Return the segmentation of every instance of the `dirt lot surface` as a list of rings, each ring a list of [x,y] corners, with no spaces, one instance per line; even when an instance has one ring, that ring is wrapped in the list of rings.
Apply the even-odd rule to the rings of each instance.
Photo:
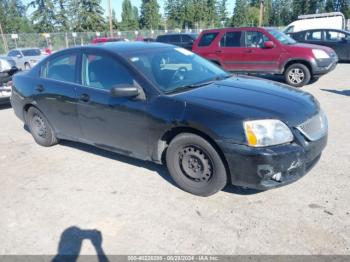
[[[11,108],[2,106],[0,110],[0,254],[45,254],[54,255],[60,252],[75,252],[81,247],[81,254],[94,254],[102,248],[106,254],[334,254],[350,254],[350,64],[340,64],[334,71],[304,89],[317,97],[328,116],[330,128],[328,145],[319,163],[307,176],[295,183],[278,189],[258,193],[244,190],[231,186],[209,198],[200,198],[181,191],[170,181],[165,168],[151,163],[135,160],[78,143],[64,142],[49,149],[35,144],[30,134],[24,130],[23,125],[14,115]]]

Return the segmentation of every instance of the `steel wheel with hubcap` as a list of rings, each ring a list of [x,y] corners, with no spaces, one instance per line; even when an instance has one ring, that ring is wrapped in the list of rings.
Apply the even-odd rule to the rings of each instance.
[[[167,150],[166,157],[167,166],[170,174],[179,187],[186,191],[196,195],[207,196],[214,194],[222,189],[227,184],[227,176],[225,167],[220,156],[214,147],[205,139],[197,135],[189,133],[183,133],[176,136],[171,142]]]
[[[310,82],[311,76],[310,71],[305,65],[296,63],[291,65],[286,69],[285,74],[285,79],[288,84],[295,87],[302,87],[302,86],[307,84]]]

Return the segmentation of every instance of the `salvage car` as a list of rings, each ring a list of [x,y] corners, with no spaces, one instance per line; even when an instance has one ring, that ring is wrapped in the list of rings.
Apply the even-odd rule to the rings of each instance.
[[[304,176],[319,160],[327,141],[327,119],[318,102],[312,95],[295,89],[283,84],[246,76],[239,77],[228,74],[216,65],[185,49],[161,43],[119,42],[73,48],[57,52],[36,65],[31,71],[18,74],[14,77],[14,84],[11,101],[15,113],[28,127],[35,141],[42,146],[53,146],[63,139],[77,141],[136,158],[166,164],[171,176],[180,188],[195,195],[209,196],[223,189],[228,183],[240,186],[264,190],[288,184]]]

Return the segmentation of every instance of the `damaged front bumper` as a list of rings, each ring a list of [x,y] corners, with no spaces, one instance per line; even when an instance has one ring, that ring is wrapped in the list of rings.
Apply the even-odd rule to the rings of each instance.
[[[223,151],[227,161],[231,176],[231,183],[238,186],[246,187],[261,190],[265,190],[285,185],[294,182],[303,176],[317,163],[320,158],[321,154],[327,143],[327,135],[316,141],[308,141],[297,131],[295,133],[296,141],[290,144],[281,145],[262,148],[253,148],[243,145],[225,143],[219,144]]]

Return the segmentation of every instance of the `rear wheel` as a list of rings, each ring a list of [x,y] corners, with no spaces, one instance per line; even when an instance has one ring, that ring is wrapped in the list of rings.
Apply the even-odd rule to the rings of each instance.
[[[197,135],[189,133],[183,133],[178,135],[171,141],[166,154],[166,161],[169,172],[171,176],[180,188],[190,193],[201,196],[210,196],[223,189],[227,182],[227,175],[225,167],[220,156],[214,147],[205,139]]]
[[[29,129],[34,139],[38,144],[46,147],[54,145],[58,143],[58,139],[56,138],[52,128],[49,123],[45,116],[36,108],[34,107],[30,107],[27,113],[27,117],[26,118]]]
[[[295,64],[290,65],[285,71],[284,75],[286,83],[292,86],[297,87],[301,87],[309,83],[311,78],[311,74],[310,71],[307,66],[304,65],[299,63],[295,63]]]

